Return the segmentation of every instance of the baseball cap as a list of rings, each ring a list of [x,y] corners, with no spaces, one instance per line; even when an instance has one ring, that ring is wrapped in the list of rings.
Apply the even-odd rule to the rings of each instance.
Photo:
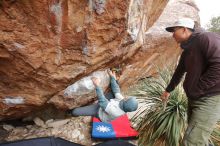
[[[193,22],[195,21],[189,18],[181,18],[176,21],[175,22],[172,26],[166,27],[166,31],[171,32],[173,32],[175,27],[185,27],[190,29],[194,29],[195,22]]]

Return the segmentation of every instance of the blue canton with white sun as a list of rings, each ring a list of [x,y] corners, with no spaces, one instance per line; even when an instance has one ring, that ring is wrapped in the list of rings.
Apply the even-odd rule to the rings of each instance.
[[[95,122],[94,121],[93,126],[94,127],[92,133],[94,134],[91,134],[96,136],[94,137],[105,138],[115,138],[116,136],[113,128],[111,124],[109,123],[99,122]]]

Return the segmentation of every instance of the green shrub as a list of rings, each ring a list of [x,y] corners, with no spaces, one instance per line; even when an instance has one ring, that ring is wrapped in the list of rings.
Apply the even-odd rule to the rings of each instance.
[[[140,107],[137,112],[132,119],[137,128],[139,132],[139,137],[138,142],[140,146],[150,146],[154,145],[156,146],[160,145],[173,146],[178,146],[181,140],[182,140],[183,134],[185,130],[187,121],[187,99],[181,86],[181,84],[172,92],[169,98],[166,108],[164,108],[164,104],[161,100],[160,97],[170,80],[173,73],[168,69],[159,73],[158,77],[147,78],[141,81],[137,87],[134,92],[130,93],[135,96],[136,96],[140,103]]]
[[[215,145],[216,146],[220,146],[220,122],[218,122],[216,127],[212,133],[211,138],[211,139]]]
[[[208,25],[207,26],[209,31],[219,33],[220,35],[220,16],[216,16],[218,17],[212,17]]]

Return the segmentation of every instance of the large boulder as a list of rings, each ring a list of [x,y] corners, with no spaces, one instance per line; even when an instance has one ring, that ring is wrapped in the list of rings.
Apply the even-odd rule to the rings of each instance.
[[[98,70],[103,70],[121,63],[128,58],[133,56],[142,44],[143,32],[155,22],[168,1],[162,0],[139,0],[135,1],[131,0],[126,1],[120,0],[84,0],[79,2],[78,0],[45,0],[5,1],[1,1],[0,26],[0,75],[1,79],[0,86],[0,109],[0,118],[16,118],[21,117],[33,110],[48,103],[53,103],[59,108],[65,109],[86,104],[94,99],[94,94],[90,96],[91,86],[91,82],[85,96],[83,91],[78,88],[76,95],[71,92],[67,92],[66,88],[71,89],[79,85],[74,85],[68,88],[72,83],[81,84],[80,80],[90,80],[87,76]],[[159,4],[157,8],[154,7]]]
[[[158,19],[168,1],[164,0],[84,0],[80,1],[76,0],[9,0],[11,1],[2,0],[0,3],[0,76],[0,120],[11,118],[18,118],[23,117],[32,111],[37,110],[48,104],[52,104],[61,109],[69,109],[78,106],[84,105],[95,100],[94,86],[90,80],[91,76],[98,76],[102,78],[103,82],[103,89],[107,88],[109,78],[105,70],[110,67],[119,66],[122,70],[122,75],[119,81],[123,90],[125,90],[136,81],[141,78],[151,74],[152,62],[156,60],[160,57],[165,58],[169,57],[170,62],[176,58],[179,52],[176,50],[177,46],[172,40],[170,35],[163,30],[164,26],[170,23],[175,19],[172,8],[167,8],[166,12]],[[184,10],[179,11],[175,6],[176,12],[175,16],[180,14],[192,16],[197,19],[198,17],[198,11],[190,1],[179,1],[171,2],[167,6],[178,5]]]

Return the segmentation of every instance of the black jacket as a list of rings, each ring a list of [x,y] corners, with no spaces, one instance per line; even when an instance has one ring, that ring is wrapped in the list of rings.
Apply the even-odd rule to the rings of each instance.
[[[200,30],[195,30],[187,41],[183,43],[181,43],[181,47],[183,51],[181,55],[179,63],[170,82],[166,89],[167,92],[171,92],[179,83],[185,72],[186,74],[183,86],[187,96],[192,99],[196,99],[205,96],[211,96],[215,95],[220,94],[220,35],[213,33]]]

